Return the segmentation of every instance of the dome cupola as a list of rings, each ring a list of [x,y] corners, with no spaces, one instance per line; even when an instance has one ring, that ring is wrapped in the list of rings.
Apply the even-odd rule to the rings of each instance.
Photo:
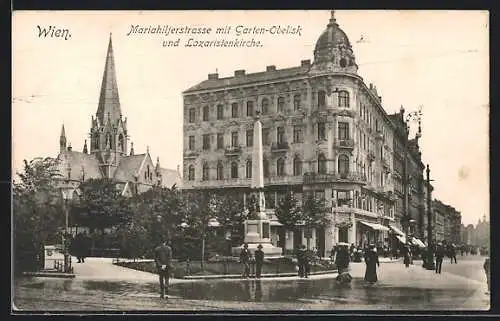
[[[316,42],[314,53],[314,64],[316,65],[316,69],[320,69],[324,71],[339,71],[355,73],[357,72],[357,66],[350,42],[346,34],[339,26],[335,18],[335,12],[331,10],[331,17],[327,26]]]

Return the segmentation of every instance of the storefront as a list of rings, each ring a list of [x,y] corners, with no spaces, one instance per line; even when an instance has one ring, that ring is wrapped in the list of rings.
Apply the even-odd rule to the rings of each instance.
[[[385,243],[386,235],[389,230],[389,228],[380,224],[376,223],[368,222],[362,220],[358,220],[358,235],[357,240],[358,245],[363,247],[370,244],[379,245],[384,245]]]

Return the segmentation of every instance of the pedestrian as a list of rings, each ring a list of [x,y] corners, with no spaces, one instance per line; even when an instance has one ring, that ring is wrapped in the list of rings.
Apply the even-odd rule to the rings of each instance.
[[[454,244],[452,244],[450,248],[450,256],[451,262],[449,263],[451,263],[455,262],[453,263],[457,264],[456,253],[456,248]]]
[[[304,277],[307,278],[308,278],[310,271],[310,263],[312,259],[312,253],[310,250],[306,249],[306,245],[302,245],[302,249],[304,253],[303,265]]]
[[[164,240],[161,244],[154,249],[155,257],[155,262],[158,272],[159,276],[160,288],[160,297],[162,298],[166,297],[168,300],[169,281],[170,275],[173,271],[172,261],[172,250],[171,246],[170,241]]]
[[[302,251],[302,246],[300,245],[296,248],[295,253],[295,255],[297,260],[298,274],[298,275],[301,279],[304,275],[303,266],[304,268],[303,261],[304,257],[303,259],[304,254]]]
[[[443,246],[441,242],[439,242],[436,248],[435,254],[436,264],[435,273],[441,274],[442,265],[443,259],[445,255],[445,251]]]
[[[335,263],[337,267],[339,276],[346,269],[347,269],[350,259],[349,261],[349,255],[350,257],[347,247],[344,245],[340,245],[336,256],[336,260]]]
[[[410,258],[411,254],[410,251],[409,246],[405,246],[403,249],[403,255],[404,261],[403,259],[406,268],[408,268],[410,264]]]
[[[244,267],[243,277],[244,277],[248,278],[250,275],[250,266],[252,255],[249,249],[248,248],[248,244],[244,243],[243,248],[240,253],[240,263],[242,263]]]
[[[488,256],[485,260],[483,267],[484,268],[487,280],[488,291],[486,293],[487,295],[491,291],[490,286],[490,259]]]
[[[330,260],[333,262],[335,262],[335,257],[337,250],[337,245],[336,245],[332,247],[330,254]]]
[[[264,253],[262,250],[263,246],[260,244],[259,244],[256,251],[255,252],[255,256],[256,272],[255,274],[257,279],[261,277],[262,268],[264,260]]]
[[[364,280],[369,283],[372,284],[378,281],[376,269],[380,266],[378,255],[375,251],[375,245],[371,244],[370,244],[368,249],[365,254],[364,261],[365,259],[366,268]]]

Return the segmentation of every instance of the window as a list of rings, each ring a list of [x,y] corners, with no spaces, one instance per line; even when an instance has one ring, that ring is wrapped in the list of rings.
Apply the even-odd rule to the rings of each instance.
[[[326,138],[325,123],[321,122],[317,124],[318,138],[318,140],[325,140]]]
[[[237,162],[232,162],[231,165],[231,178],[238,178],[238,166]]]
[[[338,190],[337,193],[337,202],[338,206],[349,205],[350,197],[350,191],[342,190]]]
[[[123,134],[120,134],[119,136],[118,143],[119,141],[119,146],[122,152],[126,151],[125,150],[124,138]]]
[[[276,193],[274,192],[269,192],[265,197],[266,201],[267,199],[266,206],[267,207],[271,209],[274,209],[276,206]]]
[[[246,165],[246,178],[251,178],[252,176],[252,162],[251,160],[247,160]]]
[[[302,126],[300,125],[295,125],[293,129],[293,139],[294,143],[302,143],[303,141],[303,133]]]
[[[294,95],[293,99],[294,107],[294,111],[296,111],[300,109],[301,107],[301,95],[299,94],[295,94],[297,95]]]
[[[321,90],[319,91],[318,92],[318,108],[322,109],[326,107],[326,95],[325,91]]]
[[[340,140],[345,140],[349,139],[349,123],[345,122],[338,122],[338,136]]]
[[[190,151],[193,151],[195,148],[195,136],[189,136],[188,143],[188,147]]]
[[[346,175],[348,172],[349,174],[349,158],[347,155],[343,154],[338,156],[338,170],[341,175]]]
[[[232,118],[237,118],[238,116],[238,103],[233,103],[231,107],[232,114]]]
[[[208,164],[204,163],[206,164],[203,164],[202,173],[202,180],[207,181],[205,180],[209,180],[209,168]]]
[[[249,117],[253,117],[254,111],[253,101],[248,101],[247,104],[247,116]]]
[[[231,133],[231,147],[238,147],[239,144],[238,139],[238,132],[235,131]]]
[[[263,162],[263,173],[264,177],[269,177],[270,172],[269,171],[269,163],[267,159],[264,159]]]
[[[188,180],[190,181],[194,181],[195,179],[195,170],[193,165],[190,165],[188,169]]]
[[[324,155],[325,154],[320,154],[318,158],[318,173],[322,174],[326,174],[326,159]]]
[[[293,161],[293,172],[294,176],[300,176],[302,173],[302,162],[299,157],[300,156],[296,156]]]
[[[190,108],[189,111],[189,121],[190,123],[194,123],[195,121],[195,108]]]
[[[325,191],[323,190],[317,190],[315,191],[314,192],[314,196],[316,200],[320,201],[324,201],[325,199]]]
[[[217,136],[217,149],[223,149],[224,147],[224,134],[222,133],[218,133]]]
[[[277,112],[280,113],[284,113],[285,111],[285,101],[284,97],[282,97],[280,96],[277,101]]]
[[[340,66],[341,67],[343,68],[347,66],[347,60],[345,58],[341,58],[339,62]]]
[[[246,133],[246,146],[249,147],[253,146],[253,130],[247,130]]]
[[[208,134],[203,134],[203,150],[209,150],[210,148],[210,135]]]
[[[224,179],[224,176],[223,171],[224,173],[223,165],[221,161],[218,161],[217,166],[217,180],[220,180]]]
[[[209,106],[204,106],[203,109],[203,121],[208,121],[209,119]]]
[[[217,120],[222,120],[223,118],[224,110],[224,106],[219,104],[217,107]]]
[[[263,130],[262,128],[262,144],[265,145],[269,145],[269,130],[268,128],[264,128]]]
[[[338,100],[339,99],[338,103],[339,107],[349,107],[349,93],[346,91],[340,91]]]
[[[261,111],[262,115],[267,115],[269,112],[269,100],[266,98],[264,98],[261,103],[261,109],[262,109]]]
[[[277,161],[277,176],[284,176],[285,174],[285,164],[284,159],[280,158]]]
[[[285,142],[284,135],[285,134],[284,131],[284,127],[277,127],[277,143],[279,144],[283,144]]]

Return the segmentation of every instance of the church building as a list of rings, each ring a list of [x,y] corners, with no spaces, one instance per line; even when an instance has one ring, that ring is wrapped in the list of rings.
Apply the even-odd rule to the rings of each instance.
[[[92,115],[89,146],[86,139],[82,152],[73,150],[66,137],[64,125],[62,127],[60,138],[60,151],[57,157],[59,161],[58,168],[65,186],[76,188],[83,182],[89,179],[107,178],[115,180],[122,194],[128,196],[146,191],[156,185],[170,188],[174,185],[181,188],[182,180],[179,167],[176,171],[160,167],[159,157],[154,164],[147,147],[146,153],[135,154],[133,143],[128,146],[129,133],[127,127],[127,119],[123,117],[121,109],[115,69],[112,41],[110,36],[96,116]]]

